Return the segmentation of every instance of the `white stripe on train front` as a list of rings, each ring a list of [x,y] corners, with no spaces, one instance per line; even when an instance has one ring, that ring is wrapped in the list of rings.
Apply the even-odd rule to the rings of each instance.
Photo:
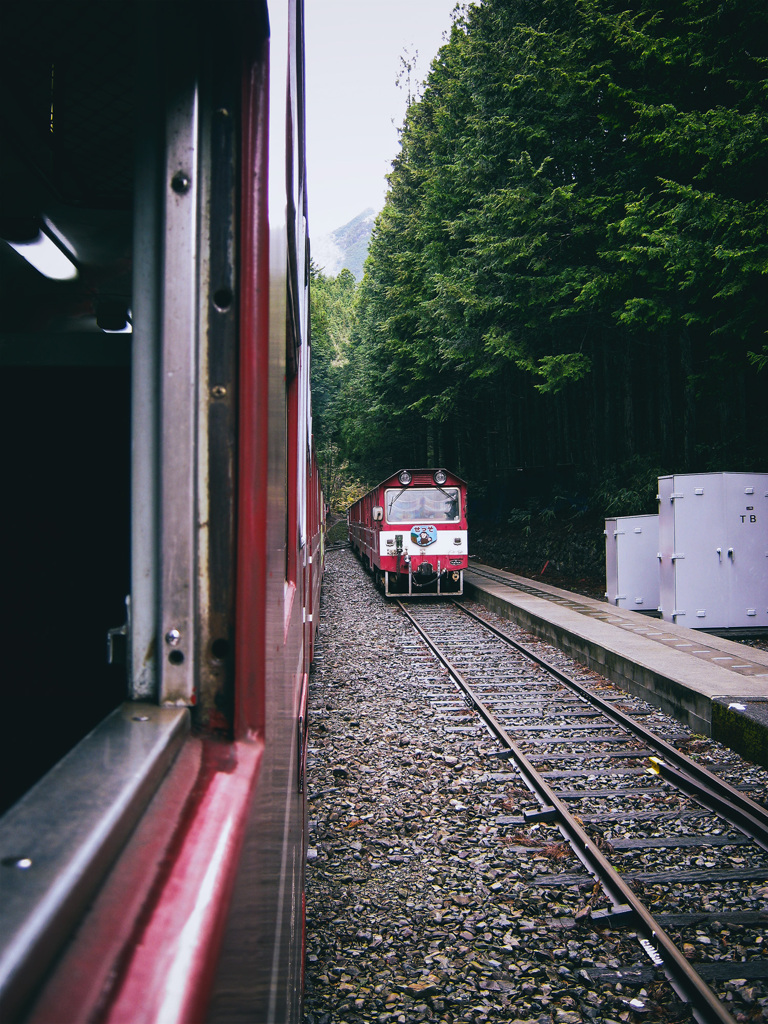
[[[379,556],[395,556],[399,554],[434,556],[468,555],[467,530],[452,529],[437,531],[437,539],[428,545],[420,545],[413,540],[411,534],[411,528],[405,526],[401,529],[394,531],[381,531],[379,543]]]

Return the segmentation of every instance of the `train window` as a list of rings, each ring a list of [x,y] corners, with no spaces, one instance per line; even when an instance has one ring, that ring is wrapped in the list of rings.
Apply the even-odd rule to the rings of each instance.
[[[287,475],[286,528],[286,565],[285,570],[287,583],[295,585],[297,581],[298,505],[298,422],[299,378],[295,374],[289,381],[287,389],[287,419],[286,438],[287,448],[286,471]],[[291,611],[287,606],[286,611]]]
[[[385,496],[386,517],[388,523],[402,523],[418,521],[439,522],[459,522],[459,495],[458,488],[429,488],[387,489]]]
[[[3,559],[2,585],[4,669],[1,690],[6,727],[0,748],[1,810],[6,808],[125,698],[125,665],[106,664],[107,631],[125,621],[125,597],[130,591],[130,422],[132,341],[126,312],[132,307],[131,274],[135,45],[129,4],[4,4],[0,37],[5,43],[0,72],[3,117],[0,138],[0,358],[4,388],[0,409],[4,492],[0,513]],[[77,275],[56,280],[45,266],[35,270],[22,243],[52,238],[77,267]]]
[[[75,5],[29,2],[2,6],[2,39],[13,40],[0,62],[3,105],[0,141],[0,357],[5,387],[1,407],[5,493],[0,515],[5,551],[2,577],[6,662],[1,691],[9,722],[21,723],[0,746],[1,806],[7,807],[126,697],[196,707],[199,719],[232,706],[233,569],[238,291],[236,281],[239,71],[224,46],[212,47],[203,69],[192,22],[182,38],[174,5],[155,5],[87,0]],[[41,232],[69,250],[79,273],[71,280],[52,280],[29,264],[16,243]],[[205,622],[195,590],[177,583],[204,565]],[[107,632],[118,649],[114,664],[107,665]],[[174,574],[163,571],[161,557],[172,551]],[[215,31],[228,38],[224,14]]]

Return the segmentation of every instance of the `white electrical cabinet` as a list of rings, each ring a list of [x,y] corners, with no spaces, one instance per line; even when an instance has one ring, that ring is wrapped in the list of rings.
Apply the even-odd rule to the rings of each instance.
[[[768,474],[727,473],[673,475],[659,478],[659,557],[660,607],[664,619],[694,628],[750,628],[768,626]]]
[[[659,543],[659,517],[655,515],[638,515],[605,519],[606,555],[606,597],[611,604],[636,611],[657,612],[660,596],[658,559]]]

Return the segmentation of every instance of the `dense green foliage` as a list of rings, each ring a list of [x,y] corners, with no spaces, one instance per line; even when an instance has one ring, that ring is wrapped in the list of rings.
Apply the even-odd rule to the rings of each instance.
[[[311,319],[313,418],[313,430],[326,500],[334,512],[344,511],[365,489],[350,470],[348,460],[341,452],[339,440],[344,413],[343,383],[348,371],[348,355],[353,320],[356,283],[351,271],[345,268],[335,277],[326,276],[313,265],[311,269]]]
[[[768,360],[768,9],[762,0],[656,0],[485,0],[461,16],[434,64],[420,99],[409,106],[386,204],[377,221],[350,328],[319,385],[322,428],[358,475],[372,482],[402,464],[446,464],[468,478],[493,512],[522,504],[529,490],[599,492],[624,488],[622,467],[646,466],[647,473],[768,468],[764,449],[768,415],[759,368]],[[326,401],[322,387],[338,388]]]

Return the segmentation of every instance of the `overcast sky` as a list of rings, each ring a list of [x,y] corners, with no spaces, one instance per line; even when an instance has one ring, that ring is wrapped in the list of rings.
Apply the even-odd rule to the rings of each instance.
[[[316,238],[346,224],[368,207],[380,210],[386,191],[385,177],[398,150],[398,128],[402,126],[406,103],[406,89],[396,87],[401,55],[418,53],[416,80],[425,80],[432,60],[449,32],[454,0],[305,0],[307,119],[307,160],[310,233]]]

